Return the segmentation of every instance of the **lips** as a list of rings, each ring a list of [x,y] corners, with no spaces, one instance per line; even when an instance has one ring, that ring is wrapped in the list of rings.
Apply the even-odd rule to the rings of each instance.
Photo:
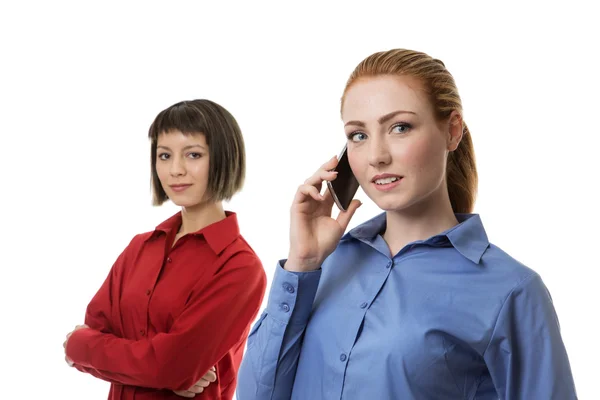
[[[377,185],[387,185],[398,181],[402,179],[402,177],[397,175],[389,174],[382,174],[376,176],[372,178],[371,182],[376,184]]]
[[[373,177],[371,182],[376,190],[383,192],[389,192],[393,190],[400,185],[403,180],[402,176],[391,174],[381,174]]]
[[[190,184],[178,184],[174,185],[170,185],[170,187],[173,191],[177,192],[181,192],[185,190],[192,185]]]

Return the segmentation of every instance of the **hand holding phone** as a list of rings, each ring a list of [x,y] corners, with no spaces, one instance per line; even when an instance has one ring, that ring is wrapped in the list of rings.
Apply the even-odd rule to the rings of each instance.
[[[362,204],[357,200],[351,201],[351,196],[345,212],[341,212],[336,218],[332,218],[332,208],[335,201],[331,190],[322,195],[320,192],[324,181],[337,181],[342,170],[334,172],[339,163],[334,156],[319,168],[314,174],[298,187],[291,209],[290,232],[290,248],[288,258],[284,266],[287,271],[306,272],[318,269],[322,263],[335,249],[347,227],[355,211]]]

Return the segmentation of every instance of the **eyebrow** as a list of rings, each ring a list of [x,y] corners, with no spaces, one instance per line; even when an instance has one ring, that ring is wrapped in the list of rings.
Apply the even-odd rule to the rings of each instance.
[[[189,145],[184,147],[182,150],[188,150],[195,147],[198,147],[204,150],[206,150],[207,149],[203,146],[198,144],[193,144],[195,145]],[[169,147],[161,145],[158,145],[156,149],[160,148],[170,151],[172,150]]]
[[[379,124],[383,124],[387,122],[396,116],[400,114],[411,114],[416,115],[416,113],[411,111],[399,110],[392,112],[385,115],[379,118],[378,121]],[[349,121],[343,126],[353,125],[364,128],[366,125],[364,122],[355,120],[351,120],[353,121]]]

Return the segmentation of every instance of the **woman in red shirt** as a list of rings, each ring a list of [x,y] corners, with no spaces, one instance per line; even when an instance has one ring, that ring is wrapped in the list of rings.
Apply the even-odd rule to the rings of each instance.
[[[135,236],[116,261],[104,283],[86,308],[85,325],[77,326],[64,343],[67,363],[75,368],[111,383],[109,399],[173,399],[193,396],[201,392],[204,400],[233,398],[237,373],[251,322],[255,319],[262,302],[266,286],[266,277],[260,260],[240,234],[235,213],[223,209],[222,200],[228,200],[242,188],[245,174],[245,149],[241,132],[235,119],[226,109],[209,100],[195,100],[178,103],[160,112],[150,127],[152,185],[154,204],[159,205],[169,199],[182,210],[157,226],[155,230]]]

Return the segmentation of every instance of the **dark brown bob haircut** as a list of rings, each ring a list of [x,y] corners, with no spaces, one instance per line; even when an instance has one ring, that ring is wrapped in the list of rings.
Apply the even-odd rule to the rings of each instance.
[[[230,200],[236,193],[242,189],[245,177],[245,147],[242,134],[238,124],[232,114],[223,107],[212,101],[204,99],[178,102],[160,112],[150,126],[148,136],[151,142],[151,180],[153,200],[153,205],[162,205],[168,198],[161,184],[156,171],[158,137],[162,134],[167,134],[172,131],[179,131],[186,135],[203,134],[207,142],[209,155],[209,174],[207,188],[207,201],[215,201]]]

